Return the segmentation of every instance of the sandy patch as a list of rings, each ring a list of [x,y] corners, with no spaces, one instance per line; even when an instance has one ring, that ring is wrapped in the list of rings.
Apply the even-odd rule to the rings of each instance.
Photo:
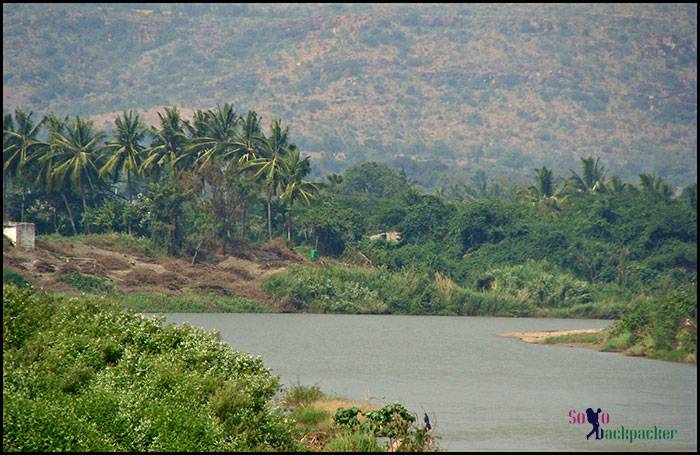
[[[593,333],[603,332],[604,328],[598,329],[584,329],[562,330],[541,331],[527,332],[515,332],[498,334],[498,336],[517,338],[528,343],[542,343],[546,338],[556,336],[572,334]]]

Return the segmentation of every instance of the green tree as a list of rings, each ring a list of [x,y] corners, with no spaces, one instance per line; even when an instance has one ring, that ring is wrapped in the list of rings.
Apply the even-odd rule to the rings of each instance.
[[[535,179],[535,185],[531,186],[524,192],[523,197],[535,205],[538,205],[551,214],[558,217],[562,205],[566,200],[566,196],[562,196],[557,193],[555,187],[553,180],[553,175],[552,170],[543,166],[541,169],[535,169],[536,174]]]
[[[305,180],[311,171],[310,160],[308,156],[302,159],[299,150],[295,147],[290,147],[288,156],[285,161],[283,181],[284,190],[280,197],[280,199],[288,204],[287,217],[287,238],[290,242],[293,225],[292,220],[292,212],[295,201],[300,200],[303,204],[308,205],[318,192],[319,188],[315,182]]]
[[[215,111],[210,110],[195,119],[194,123],[197,127],[194,132],[205,135],[192,138],[189,144],[185,149],[185,155],[180,160],[193,154],[197,157],[200,170],[216,159],[227,161],[240,157],[241,148],[237,142],[238,134],[237,130],[238,118],[232,104],[225,103],[222,109],[219,105]]]
[[[37,137],[44,122],[44,118],[36,124],[32,119],[32,111],[28,114],[20,109],[16,109],[14,119],[9,113],[3,117],[3,159],[4,163],[3,170],[3,218],[6,218],[6,191],[12,177],[22,176],[24,168],[42,154],[48,144],[40,141]],[[21,190],[22,194],[22,204],[20,221],[24,221],[24,202],[26,190],[24,183]]]
[[[100,170],[100,175],[111,174],[116,182],[120,175],[126,175],[127,179],[127,188],[128,200],[132,201],[133,197],[132,176],[138,175],[143,157],[144,148],[142,144],[147,130],[145,125],[139,119],[139,115],[129,111],[123,113],[121,117],[116,117],[115,122],[116,128],[112,131],[116,141],[107,144],[106,149],[108,155],[105,163]]]
[[[582,174],[580,177],[575,171],[571,170],[572,175],[566,183],[571,192],[606,192],[605,174],[606,172],[604,167],[599,165],[600,158],[594,159],[592,156],[587,158],[581,158],[582,166]]]
[[[88,209],[87,198],[88,190],[94,192],[101,186],[102,182],[98,168],[103,147],[100,143],[104,137],[104,133],[94,129],[91,121],[85,120],[78,116],[73,120],[68,122],[63,132],[53,132],[51,140],[49,153],[42,157],[45,166],[52,166],[52,170],[48,171],[50,191],[65,187],[63,183],[68,182],[74,191],[81,196],[84,211]]]
[[[159,128],[152,127],[151,132],[154,137],[152,144],[145,152],[148,157],[142,162],[140,170],[151,176],[152,179],[157,180],[160,176],[163,168],[167,169],[169,174],[174,174],[176,170],[175,162],[182,153],[184,146],[187,144],[188,138],[184,130],[185,126],[176,107],[165,107],[165,113],[158,113],[160,124]],[[184,165],[184,162],[180,162],[179,165]]]
[[[278,121],[274,120],[271,125],[271,134],[261,142],[260,156],[249,161],[246,167],[256,170],[255,176],[261,181],[265,190],[267,206],[268,233],[270,241],[272,238],[272,222],[271,203],[274,196],[283,191],[283,185],[285,169],[285,161],[289,153],[290,148],[296,147],[288,142],[288,127],[283,129]]]
[[[660,177],[655,177],[650,174],[642,174],[639,176],[640,182],[640,188],[643,193],[654,195],[666,201],[670,201],[674,194],[673,187],[667,183]]]

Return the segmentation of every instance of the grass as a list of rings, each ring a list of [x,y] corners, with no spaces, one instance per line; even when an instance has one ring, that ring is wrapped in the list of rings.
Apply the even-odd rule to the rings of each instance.
[[[340,433],[327,443],[324,450],[331,452],[384,452],[385,450],[377,441],[373,435],[364,433]]]
[[[212,313],[274,313],[276,310],[249,299],[231,296],[225,297],[212,294],[192,294],[175,296],[153,293],[140,293],[136,294],[120,295],[114,297],[115,301],[130,310],[135,312],[158,313],[188,312],[195,313],[205,312]]]
[[[632,344],[632,334],[629,332],[623,332],[623,333],[613,336],[606,340],[601,349],[603,351],[623,351],[629,348]]]
[[[233,296],[221,296],[214,294],[199,294],[171,295],[156,293],[139,293],[125,294],[83,291],[89,294],[96,295],[105,295],[110,301],[121,305],[125,309],[138,313],[276,313],[277,310],[249,299]],[[68,297],[74,296],[74,294],[57,292],[53,295]]]
[[[320,426],[321,422],[328,421],[331,417],[329,412],[325,410],[312,407],[302,407],[294,410],[290,415],[297,423],[306,426]]]
[[[579,333],[559,335],[545,338],[542,342],[542,344],[562,344],[569,343],[584,344],[597,345],[603,342],[606,336],[605,330],[600,332],[590,333]]]

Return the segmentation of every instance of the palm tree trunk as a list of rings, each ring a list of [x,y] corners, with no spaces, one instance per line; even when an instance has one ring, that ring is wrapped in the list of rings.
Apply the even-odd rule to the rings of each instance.
[[[292,223],[291,206],[289,211],[288,211],[287,230],[287,238],[288,242],[291,242],[291,235]]]
[[[132,190],[131,173],[129,170],[127,173],[127,187],[128,199],[131,204],[132,201]]]
[[[24,222],[24,218],[25,198],[25,189],[24,185],[20,185],[22,186],[22,191],[21,196],[22,194],[21,203],[21,211],[20,222]]]
[[[4,171],[3,176],[3,221],[7,221],[7,210],[6,197],[6,193],[7,187],[9,183],[9,177]]]
[[[268,230],[270,242],[272,239],[271,218],[271,197],[268,197],[267,205],[268,219]]]
[[[82,200],[84,213],[88,210],[87,203],[86,195],[84,190],[83,188],[82,195]],[[88,234],[90,234],[90,231],[89,224],[86,224],[85,227]]]
[[[61,194],[68,213],[73,232],[73,234],[77,236],[77,232],[72,213],[64,192],[61,193]]]

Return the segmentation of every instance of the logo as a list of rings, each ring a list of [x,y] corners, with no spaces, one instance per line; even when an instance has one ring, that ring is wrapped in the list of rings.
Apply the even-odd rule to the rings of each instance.
[[[610,425],[611,419],[610,414],[600,408],[594,409],[588,408],[584,411],[578,411],[572,408],[568,412],[568,422],[572,425],[591,425],[591,429],[586,435],[586,440],[592,440],[591,436],[595,435],[594,440],[625,440],[631,443],[642,440],[673,440],[676,436],[679,430],[661,428],[656,425],[652,428],[644,428],[638,429],[626,427],[623,424],[618,427]]]

